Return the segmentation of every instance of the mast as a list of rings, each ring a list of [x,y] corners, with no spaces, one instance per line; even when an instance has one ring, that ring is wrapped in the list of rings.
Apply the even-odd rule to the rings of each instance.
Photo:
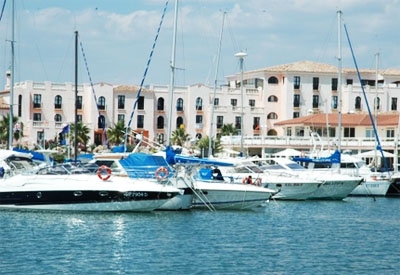
[[[244,116],[244,112],[243,85],[243,65],[244,59],[247,55],[248,54],[244,52],[240,52],[235,54],[236,57],[239,58],[241,74],[240,80],[240,84],[241,102],[241,130],[240,149],[240,156],[242,157],[244,153],[243,150],[243,137],[244,135],[243,130]]]
[[[172,123],[173,103],[173,99],[175,78],[175,66],[176,44],[177,28],[178,8],[178,0],[175,0],[174,21],[173,34],[172,49],[170,65],[171,70],[170,83],[168,94],[169,102],[169,114],[168,125],[167,142],[167,146],[171,146],[171,140],[170,142],[172,130]]]
[[[75,118],[74,137],[74,150],[75,154],[74,155],[75,162],[77,162],[78,146],[77,142],[78,142],[77,128],[78,120],[78,116],[77,112],[78,106],[78,31],[75,31]]]
[[[11,34],[11,42],[10,40],[11,46],[11,67],[10,88],[10,98],[9,119],[9,149],[12,149],[13,145],[13,119],[14,97],[14,74],[15,68],[14,44],[15,28],[14,24],[15,18],[14,20],[15,14],[15,1],[13,0],[12,3],[12,13]]]
[[[341,43],[342,45],[341,38],[341,17],[342,13],[340,10],[337,12],[338,20],[338,58],[337,56],[338,62],[338,113],[338,151],[341,152],[341,148],[342,128],[342,48]]]
[[[220,33],[219,45],[218,50],[215,75],[213,97],[211,106],[212,106],[210,123],[209,138],[209,145],[208,156],[209,158],[212,154],[212,141],[214,122],[215,100],[216,96],[217,83],[218,73],[220,58],[222,39],[224,24],[225,16],[226,12],[223,12],[222,25]]]
[[[375,122],[377,126],[378,124],[378,119],[377,121],[378,115],[378,77],[379,59],[379,53],[376,53],[375,56],[376,61],[375,76],[375,91],[374,110]],[[374,162],[374,170],[376,173],[377,169],[377,150],[375,149]],[[375,147],[376,149],[377,147],[377,141],[375,137]]]

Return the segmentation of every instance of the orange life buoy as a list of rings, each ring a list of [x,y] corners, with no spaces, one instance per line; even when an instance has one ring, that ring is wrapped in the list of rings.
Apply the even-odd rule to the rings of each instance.
[[[163,166],[160,167],[156,170],[155,175],[157,180],[160,181],[164,180],[168,178],[169,172],[167,168]]]
[[[104,181],[107,181],[111,176],[111,170],[108,166],[104,165],[103,165],[98,168],[97,173],[98,177]]]

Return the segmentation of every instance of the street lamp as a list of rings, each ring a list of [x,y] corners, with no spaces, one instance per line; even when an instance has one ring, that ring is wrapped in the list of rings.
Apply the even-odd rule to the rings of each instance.
[[[243,52],[239,52],[235,54],[235,57],[239,58],[240,67],[241,73],[240,87],[241,97],[241,135],[240,152],[240,156],[243,156],[243,128],[244,116],[243,97],[243,63],[244,59],[247,55],[247,53]]]

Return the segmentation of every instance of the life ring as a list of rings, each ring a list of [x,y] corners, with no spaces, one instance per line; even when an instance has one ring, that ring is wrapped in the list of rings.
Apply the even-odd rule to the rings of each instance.
[[[97,174],[100,179],[104,181],[107,181],[111,176],[112,171],[111,170],[108,166],[104,165],[103,165],[99,167],[97,171]]]
[[[163,166],[160,167],[156,170],[155,175],[157,180],[160,181],[164,180],[168,178],[169,172],[167,168]]]

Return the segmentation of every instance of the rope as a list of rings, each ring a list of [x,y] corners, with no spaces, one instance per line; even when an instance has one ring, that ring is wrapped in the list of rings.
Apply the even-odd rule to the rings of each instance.
[[[96,105],[98,113],[98,117],[101,117],[101,115],[98,104],[97,103],[97,97],[95,92],[94,87],[88,65],[82,42],[80,40],[80,45],[84,61],[84,62],[88,76],[90,83],[92,91]],[[102,124],[103,134],[105,138],[107,147],[109,150],[109,144],[106,131],[105,130],[105,122],[103,119],[101,122]]]
[[[134,114],[136,108],[142,91],[144,82],[149,68],[152,57],[160,31],[166,12],[168,4],[168,0],[165,2],[165,6],[163,12],[157,31],[153,44],[148,60],[146,66],[141,82],[139,90],[138,90],[136,99],[133,106],[129,121],[126,128],[124,140],[124,152],[126,152],[126,148],[128,133]]]
[[[4,10],[5,10],[6,0],[4,0],[1,12],[0,17],[0,22],[3,16]]]

